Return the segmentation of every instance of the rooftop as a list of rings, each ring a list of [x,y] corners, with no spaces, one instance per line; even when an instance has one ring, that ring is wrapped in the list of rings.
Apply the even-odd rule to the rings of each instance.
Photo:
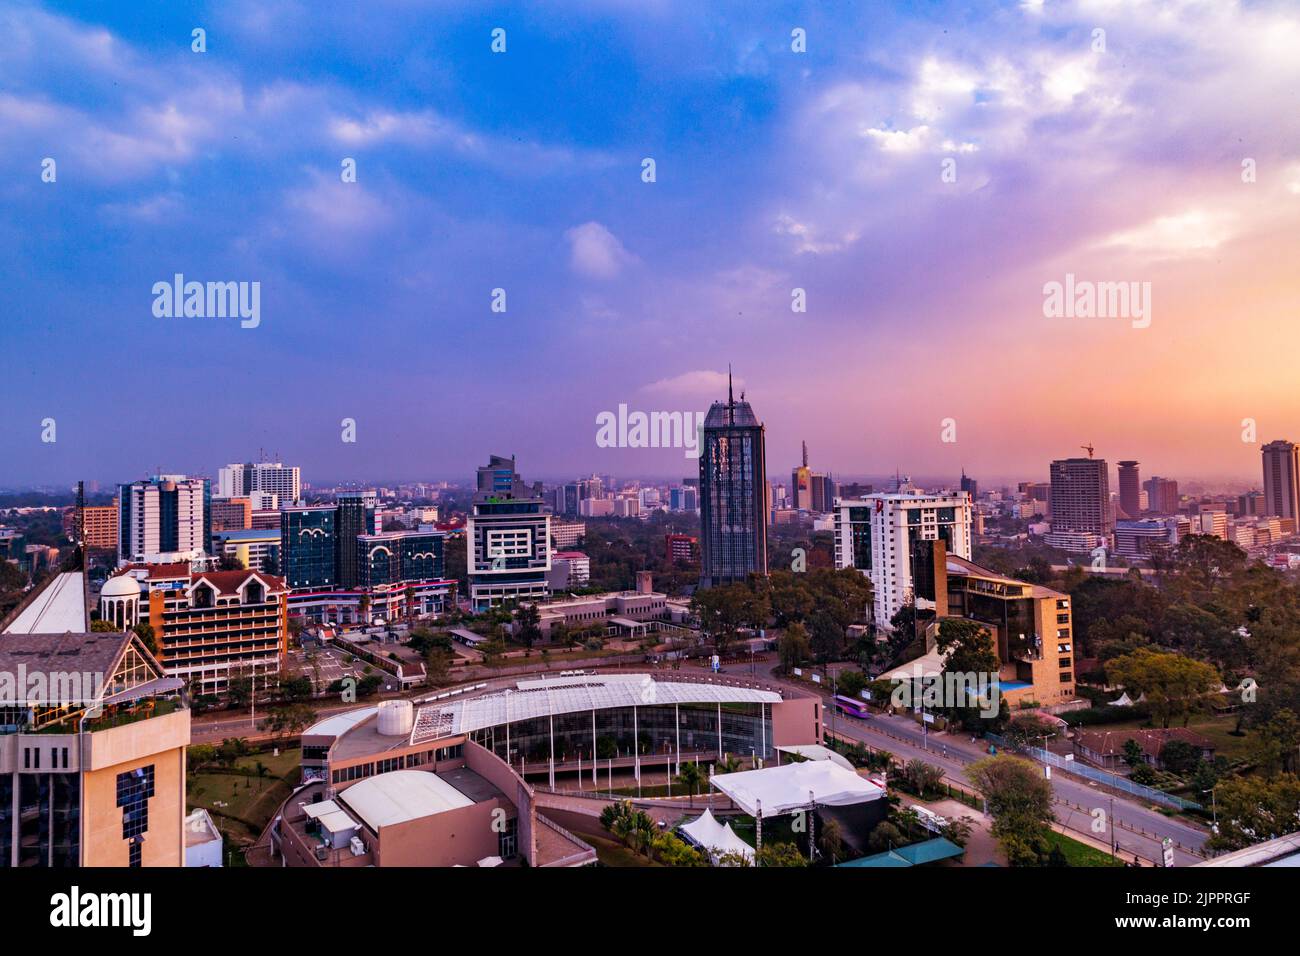
[[[386,773],[360,781],[343,791],[336,800],[354,812],[375,833],[382,827],[396,825],[446,811],[472,806],[475,802],[446,780],[433,773],[416,770],[400,770]]]
[[[646,674],[611,674],[598,676],[561,677],[519,681],[514,689],[422,707],[418,712],[411,737],[413,743],[539,717],[604,709],[691,703],[779,703],[783,698],[775,692],[716,684],[657,681]]]
[[[60,573],[49,581],[5,630],[5,634],[25,634],[69,632],[83,633],[89,630],[85,593],[84,575],[79,572]]]

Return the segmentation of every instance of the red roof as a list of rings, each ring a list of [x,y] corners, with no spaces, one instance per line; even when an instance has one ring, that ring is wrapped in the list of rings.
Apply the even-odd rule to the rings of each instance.
[[[276,591],[284,589],[284,581],[280,577],[251,570],[229,570],[225,571],[212,571],[196,574],[191,578],[192,583],[203,580],[213,585],[220,594],[235,594],[250,577],[256,576],[265,583],[269,590]]]

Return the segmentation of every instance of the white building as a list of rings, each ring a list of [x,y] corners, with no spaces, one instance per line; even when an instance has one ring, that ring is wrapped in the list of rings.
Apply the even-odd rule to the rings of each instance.
[[[835,564],[837,568],[857,568],[870,578],[874,592],[874,614],[877,625],[887,628],[893,615],[914,600],[914,581],[922,547],[919,542],[943,540],[948,553],[970,560],[972,556],[972,506],[967,492],[930,495],[901,493],[878,493],[859,498],[840,499],[835,510]]]
[[[208,546],[207,536],[211,525],[206,511],[210,486],[207,480],[179,475],[161,475],[119,487],[118,563],[167,563],[196,560],[203,556]]]
[[[196,809],[184,819],[185,851],[185,867],[203,867],[218,868],[223,865],[223,838],[207,811],[201,807]]]
[[[258,463],[230,464],[218,470],[218,497],[243,497],[255,492],[262,492],[278,496],[279,500],[289,503],[297,501],[300,496],[300,469],[295,466],[286,467],[281,462],[262,462]]]

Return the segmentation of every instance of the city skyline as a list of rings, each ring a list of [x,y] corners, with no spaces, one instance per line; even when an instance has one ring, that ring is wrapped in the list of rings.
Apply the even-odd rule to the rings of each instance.
[[[138,17],[125,10],[15,2],[0,12],[0,164],[8,214],[0,223],[0,280],[8,292],[0,361],[7,407],[0,425],[0,485],[132,480],[150,469],[207,474],[264,446],[314,479],[469,475],[485,453],[516,454],[532,477],[586,473],[690,475],[680,449],[600,448],[597,417],[620,408],[702,413],[725,393],[728,362],[763,413],[771,474],[786,472],[807,440],[814,469],[840,474],[969,474],[984,480],[1043,477],[1049,462],[1093,441],[1106,459],[1137,458],[1149,474],[1257,483],[1262,443],[1300,433],[1286,350],[1266,347],[1290,329],[1300,207],[1300,150],[1288,135],[1284,104],[1299,75],[1300,17],[1283,3],[1178,5],[1153,18],[1143,3],[1026,3],[995,9],[981,25],[947,30],[962,7],[721,9],[592,3],[558,13],[501,6],[384,4],[384,18],[343,10],[317,18],[296,4],[233,2]],[[153,287],[178,275],[201,282],[260,282],[260,321],[156,317]],[[1047,286],[1149,282],[1150,296],[1140,319],[1045,318]],[[206,29],[206,52],[191,51],[194,27]],[[806,31],[806,53],[792,51],[791,29]],[[496,288],[509,295],[505,314],[490,310]],[[496,27],[507,31],[506,53],[491,52]],[[356,443],[340,440],[343,419],[355,421]],[[806,312],[791,312],[794,290],[804,290]],[[339,175],[355,159],[356,182]]]

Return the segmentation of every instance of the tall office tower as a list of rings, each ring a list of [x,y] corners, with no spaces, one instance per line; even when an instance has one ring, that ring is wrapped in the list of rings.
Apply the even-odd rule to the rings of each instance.
[[[883,493],[852,499],[841,499],[835,513],[835,567],[856,568],[869,577],[873,586],[876,625],[888,628],[892,617],[903,607],[915,601],[922,608],[933,608],[937,597],[932,585],[933,542],[943,541],[944,553],[971,559],[973,507],[964,493],[934,495]]]
[[[118,525],[118,563],[162,563],[195,560],[202,557],[210,546],[211,528],[211,488],[209,480],[178,475],[159,475],[148,479],[120,486]]]
[[[1141,485],[1140,487],[1139,461],[1126,460],[1118,462],[1119,505],[1122,511],[1131,519],[1135,519],[1139,516],[1141,508],[1140,499]]]
[[[483,610],[509,600],[546,598],[549,593],[547,574],[551,568],[550,531],[551,516],[545,512],[539,485],[530,487],[515,473],[515,460],[493,455],[488,465],[478,469],[477,490],[466,526],[467,560],[471,603],[476,610]]]
[[[830,513],[834,507],[834,502],[838,492],[838,488],[834,480],[829,475],[815,474],[811,475],[812,483],[812,510],[820,514]]]
[[[1300,515],[1300,447],[1286,440],[1277,440],[1264,445],[1262,449],[1265,507],[1267,515],[1295,519]]]
[[[734,399],[729,376],[728,401],[713,403],[705,419],[700,459],[701,569],[700,586],[707,587],[745,581],[750,573],[767,575],[766,531],[768,486],[765,469],[765,426],[758,421],[743,394],[738,402]]]
[[[1154,476],[1142,485],[1148,493],[1148,510],[1158,515],[1174,515],[1178,513],[1180,499],[1177,481],[1170,479]]]
[[[280,512],[281,530],[280,558],[282,575],[288,588],[296,590],[310,590],[337,587],[338,560],[337,509],[335,505],[290,506]]]
[[[356,540],[361,536],[374,534],[382,530],[376,519],[378,496],[375,491],[340,492],[336,497],[336,533],[338,538],[336,576],[337,587],[354,588],[359,586],[361,578]]]
[[[1236,516],[1257,516],[1264,515],[1267,508],[1265,496],[1262,491],[1251,491],[1237,497]]]
[[[277,495],[281,503],[289,504],[296,503],[300,496],[300,469],[295,466],[286,467],[280,462],[232,463],[219,469],[217,496],[225,498],[246,496],[254,492],[263,492]]]
[[[808,464],[808,456],[806,442],[802,442],[802,465],[792,470],[791,483],[791,507],[796,510],[812,510],[812,473]]]
[[[594,476],[584,479],[579,479],[564,486],[564,495],[562,513],[568,516],[576,516],[582,513],[582,502],[591,499],[597,499],[602,497],[604,484],[601,478]]]
[[[978,494],[978,482],[974,479],[968,477],[965,473],[963,468],[960,481],[960,490],[969,494],[971,501],[975,500]]]
[[[1108,462],[1090,457],[1056,460],[1051,463],[1050,480],[1051,531],[1044,539],[1049,545],[1077,553],[1092,552],[1096,547],[1106,545],[1113,530],[1113,515],[1110,503]]]

